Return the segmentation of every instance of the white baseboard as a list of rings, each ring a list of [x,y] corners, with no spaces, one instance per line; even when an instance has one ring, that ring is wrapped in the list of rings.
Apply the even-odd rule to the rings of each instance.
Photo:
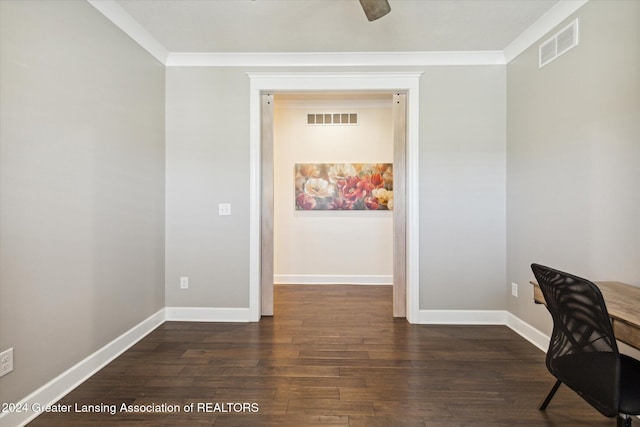
[[[251,318],[249,308],[218,308],[196,307],[165,307],[166,317],[166,321],[206,322],[249,322]]]
[[[418,323],[423,324],[439,324],[496,325],[506,325],[506,312],[502,310],[420,310],[418,318]]]
[[[369,285],[393,285],[393,275],[274,275],[274,283],[279,284],[297,284],[306,285],[329,284]]]
[[[121,335],[97,351],[64,372],[23,399],[18,403],[19,407],[24,407],[30,409],[25,412],[5,412],[0,414],[0,423],[3,427],[18,426],[24,426],[40,414],[31,410],[36,406],[46,406],[54,403],[71,391],[143,338],[165,321],[165,309],[162,309]]]
[[[419,324],[440,324],[463,325],[505,325],[517,333],[545,353],[549,343],[550,337],[544,334],[527,323],[507,311],[501,310],[420,310],[419,315]]]
[[[546,352],[549,345],[550,337],[544,334],[519,318],[509,312],[505,312],[507,321],[506,325],[542,351]]]

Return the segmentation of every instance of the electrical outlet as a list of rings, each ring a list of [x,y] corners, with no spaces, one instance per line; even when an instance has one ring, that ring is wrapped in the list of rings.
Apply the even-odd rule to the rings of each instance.
[[[229,203],[220,203],[219,206],[219,216],[227,216],[231,215],[231,204]]]
[[[189,279],[187,276],[183,276],[181,277],[180,278],[180,289],[188,289],[189,287]]]
[[[1,377],[13,371],[13,348],[3,351],[0,355],[0,377]]]
[[[518,284],[514,282],[512,282],[511,285],[511,290],[512,296],[517,298],[518,296]]]

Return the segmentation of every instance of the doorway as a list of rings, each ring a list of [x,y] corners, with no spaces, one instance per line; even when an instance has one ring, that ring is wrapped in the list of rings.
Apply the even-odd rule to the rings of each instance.
[[[393,285],[393,316],[405,318],[406,304],[404,272],[406,268],[404,215],[405,137],[405,95],[387,92],[344,92],[334,93],[278,92],[272,95],[266,93],[262,113],[269,120],[263,127],[263,222],[263,315],[271,315],[271,296],[273,283],[306,284]],[[339,191],[340,181],[335,176],[352,176],[353,191],[350,198]],[[317,198],[311,198],[303,188],[306,181],[326,187]],[[378,186],[367,198],[358,189],[362,185]],[[293,202],[301,196],[306,202]],[[270,261],[274,265],[272,277]],[[298,173],[294,182],[294,169]],[[270,230],[273,224],[273,240]],[[273,128],[270,122],[273,115]]]
[[[263,315],[272,315],[273,303],[273,201],[273,93],[284,91],[394,91],[394,114],[401,110],[403,119],[394,128],[394,142],[399,134],[406,143],[394,145],[394,150],[400,150],[403,164],[398,165],[399,157],[394,152],[394,172],[405,171],[394,179],[394,224],[404,228],[399,232],[394,228],[394,279],[394,316],[405,317],[412,323],[418,322],[418,255],[417,236],[410,231],[417,230],[417,106],[419,73],[373,73],[309,74],[305,73],[287,74],[256,73],[249,75],[251,79],[251,219],[250,304],[251,320],[256,321]],[[403,196],[399,201],[397,192]],[[401,208],[397,208],[400,201]]]

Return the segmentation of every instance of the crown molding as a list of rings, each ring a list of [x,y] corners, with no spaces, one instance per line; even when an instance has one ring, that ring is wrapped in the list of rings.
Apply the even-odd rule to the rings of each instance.
[[[151,55],[166,66],[169,51],[149,33],[114,0],[85,0],[90,4],[143,48],[148,51]]]
[[[359,67],[469,65],[502,65],[507,64],[539,40],[547,33],[586,4],[589,0],[561,0],[544,15],[514,40],[502,51],[445,51],[423,52],[286,52],[272,53],[210,52],[170,52],[149,33],[114,0],[85,0],[164,65],[168,67]]]
[[[270,53],[234,53],[230,52],[192,53],[169,53],[166,65],[170,67],[197,67],[201,66],[214,67],[350,67],[363,66],[367,67],[376,66],[427,66],[450,65],[502,65],[506,63],[502,51],[482,51],[456,52],[449,52],[292,52]]]
[[[536,43],[546,34],[552,30],[558,25],[568,18],[590,0],[563,0],[558,3],[515,39],[504,49],[504,56],[507,64]]]

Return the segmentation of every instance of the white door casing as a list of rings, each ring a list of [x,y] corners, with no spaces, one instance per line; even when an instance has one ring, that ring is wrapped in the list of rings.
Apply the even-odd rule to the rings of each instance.
[[[263,295],[262,286],[264,274],[272,274],[273,250],[263,246],[263,187],[263,172],[271,173],[263,170],[263,154],[269,157],[269,152],[262,153],[263,113],[263,102],[268,102],[269,97],[262,97],[264,93],[302,91],[336,92],[341,91],[377,91],[396,92],[405,96],[393,97],[406,103],[406,129],[399,129],[406,138],[405,208],[404,221],[406,240],[404,244],[406,260],[403,272],[394,272],[394,278],[403,274],[406,285],[406,319],[412,323],[417,323],[419,311],[419,253],[418,166],[419,80],[422,73],[410,72],[386,73],[388,72],[352,73],[249,73],[250,83],[250,280],[250,299],[249,303],[250,321],[258,321],[262,314],[272,314],[273,298],[270,294]],[[394,304],[394,316],[403,316],[402,305]],[[263,270],[263,253],[272,258],[264,261],[272,265]],[[264,232],[273,234],[273,229],[267,227]],[[402,297],[402,293],[394,292],[394,298]]]

